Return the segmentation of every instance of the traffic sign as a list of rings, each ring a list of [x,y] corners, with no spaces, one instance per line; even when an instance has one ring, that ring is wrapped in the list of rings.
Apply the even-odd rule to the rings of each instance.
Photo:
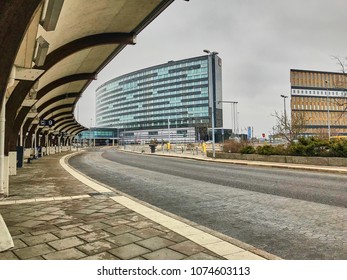
[[[55,125],[55,121],[54,119],[50,119],[46,120],[42,119],[40,121],[40,126],[48,126],[50,127]]]

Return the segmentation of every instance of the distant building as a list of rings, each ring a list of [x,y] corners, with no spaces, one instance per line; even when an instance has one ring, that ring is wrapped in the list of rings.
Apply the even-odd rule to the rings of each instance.
[[[328,135],[328,127],[330,124],[330,132],[331,136],[347,135],[347,78],[346,74],[339,73],[303,70],[291,69],[290,73],[291,91],[291,109],[292,117],[296,114],[303,114],[307,120],[305,135],[317,135],[324,136]]]
[[[93,127],[88,130],[87,130],[80,132],[75,139],[75,143],[79,143],[84,145],[97,146],[110,145],[114,144],[119,143],[118,130],[114,128],[99,128]]]
[[[211,119],[212,106],[214,106],[215,118],[215,127],[223,127],[222,115],[222,103],[212,102],[213,82],[215,76],[215,101],[222,100],[222,61],[217,55],[205,55],[182,60],[174,61],[140,70],[115,78],[101,85],[96,91],[96,127],[113,127],[119,129],[120,141],[133,142],[148,141],[155,138],[159,141],[184,142],[207,139],[208,131],[212,124]]]

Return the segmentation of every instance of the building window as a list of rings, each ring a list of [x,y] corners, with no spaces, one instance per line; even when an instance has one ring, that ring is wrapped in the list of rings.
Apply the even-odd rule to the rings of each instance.
[[[154,136],[158,135],[158,131],[150,131],[149,130],[148,135]]]

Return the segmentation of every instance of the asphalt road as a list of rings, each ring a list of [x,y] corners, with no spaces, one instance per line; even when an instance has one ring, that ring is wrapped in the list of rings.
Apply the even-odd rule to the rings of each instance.
[[[279,256],[285,259],[347,259],[345,246],[346,236],[347,176],[343,175],[234,165],[173,158],[158,157],[149,155],[133,154],[110,150],[103,152],[97,151],[84,153],[69,160],[72,166],[93,178],[118,190],[170,212]]]

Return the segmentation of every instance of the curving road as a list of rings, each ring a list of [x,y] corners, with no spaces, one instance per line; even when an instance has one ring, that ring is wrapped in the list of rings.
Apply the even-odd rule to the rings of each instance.
[[[84,153],[72,158],[69,162],[72,166],[93,178],[112,187],[165,210],[240,240],[286,259],[347,259],[345,250],[346,236],[347,176],[343,175],[233,165],[128,153],[109,150],[102,152],[97,150]]]

